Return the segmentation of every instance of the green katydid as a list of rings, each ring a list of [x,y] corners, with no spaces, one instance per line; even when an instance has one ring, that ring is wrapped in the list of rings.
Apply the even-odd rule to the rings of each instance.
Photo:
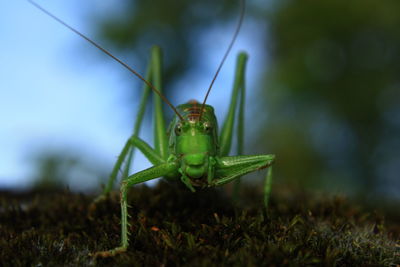
[[[232,142],[234,122],[237,118],[238,128],[237,140],[239,155],[243,150],[245,89],[245,67],[248,56],[243,52],[238,55],[234,85],[228,113],[223,125],[222,130],[218,133],[218,126],[213,107],[205,103],[214,82],[238,34],[244,16],[244,0],[240,1],[242,5],[240,18],[235,33],[212,81],[203,102],[192,101],[175,107],[162,95],[161,72],[161,49],[156,46],[151,49],[151,58],[146,77],[144,78],[126,64],[114,56],[106,50],[32,1],[28,0],[32,4],[91,43],[125,67],[145,83],[133,133],[126,143],[115,165],[102,195],[95,202],[104,198],[112,189],[121,167],[125,162],[120,190],[121,218],[121,245],[113,250],[94,253],[94,255],[103,257],[112,256],[125,251],[128,247],[128,234],[127,190],[131,186],[161,177],[170,180],[179,180],[193,192],[198,188],[221,186],[232,181],[239,181],[241,176],[254,171],[269,167],[265,178],[264,191],[264,204],[267,209],[271,189],[272,175],[272,165],[275,159],[275,155],[267,155],[229,156]],[[142,122],[145,106],[152,90],[154,94],[154,149],[138,136]],[[139,149],[154,166],[136,173],[129,175],[130,165],[135,148]],[[174,117],[167,130],[164,118],[162,101],[168,104],[175,113]]]

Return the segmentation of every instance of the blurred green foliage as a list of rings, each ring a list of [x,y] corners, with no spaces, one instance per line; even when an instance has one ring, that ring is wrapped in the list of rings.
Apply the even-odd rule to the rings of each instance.
[[[33,179],[35,188],[48,189],[58,188],[61,186],[66,186],[71,189],[80,191],[98,189],[101,183],[105,181],[108,176],[111,166],[104,165],[96,156],[90,155],[82,155],[82,150],[78,153],[65,148],[54,149],[52,148],[43,147],[38,149],[29,156],[30,164],[34,167]]]
[[[264,83],[268,89],[265,94],[271,115],[266,132],[268,146],[277,154],[281,164],[275,169],[284,177],[300,180],[309,179],[314,183],[325,185],[330,191],[335,184],[343,189],[353,185],[365,192],[380,193],[396,185],[400,166],[399,153],[400,105],[400,86],[399,82],[400,58],[400,13],[400,1],[353,1],[329,0],[327,1],[288,1],[269,17],[271,34],[271,67],[265,76]]]
[[[282,1],[255,1],[247,1],[246,21],[255,21],[268,27],[260,29],[254,28],[254,35],[264,34],[268,37],[261,46],[265,48],[265,71],[259,79],[258,97],[247,101],[259,107],[252,121],[246,123],[250,127],[259,127],[259,137],[253,137],[253,153],[275,153],[277,157],[275,181],[291,182],[308,188],[321,187],[330,191],[343,190],[350,192],[368,192],[373,195],[380,193],[399,193],[395,190],[400,170],[400,143],[398,138],[400,126],[400,85],[399,81],[400,57],[400,2],[392,0],[378,2],[370,0]],[[239,13],[239,1],[191,1],[134,0],[125,2],[121,12],[111,13],[106,16],[98,16],[94,22],[98,27],[99,35],[111,43],[129,58],[134,55],[140,58],[145,66],[149,48],[154,44],[161,45],[165,52],[165,70],[166,88],[172,89],[167,85],[185,77],[187,70],[196,64],[193,60],[198,52],[194,40],[215,27],[236,21]]]
[[[205,0],[199,0],[187,1],[183,0],[163,1],[159,0],[145,1],[130,0],[122,3],[123,7],[117,12],[95,17],[94,22],[97,27],[98,35],[100,39],[106,40],[107,45],[113,46],[113,52],[119,52],[123,58],[129,62],[135,62],[135,69],[141,69],[143,74],[148,61],[150,48],[154,45],[159,45],[164,52],[163,75],[164,93],[170,98],[174,87],[170,85],[184,77],[187,72],[199,64],[196,60],[198,53],[198,44],[201,40],[200,36],[206,30],[225,21],[237,20],[239,12],[238,2],[226,0],[219,1]],[[140,95],[140,90],[133,90],[128,93]]]

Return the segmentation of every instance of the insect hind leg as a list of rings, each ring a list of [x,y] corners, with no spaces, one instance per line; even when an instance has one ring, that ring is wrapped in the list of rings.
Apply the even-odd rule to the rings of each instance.
[[[238,155],[242,155],[244,151],[244,120],[245,98],[245,72],[246,64],[248,57],[246,53],[243,52],[238,55],[233,88],[232,96],[230,101],[229,110],[221,131],[220,138],[221,147],[220,152],[220,156],[227,156],[231,150],[233,134],[234,121],[236,116],[237,120],[237,151]],[[236,203],[238,199],[239,190],[240,186],[240,176],[236,179],[235,179],[233,191],[233,198]],[[236,115],[236,109],[238,109],[238,113],[237,118]]]

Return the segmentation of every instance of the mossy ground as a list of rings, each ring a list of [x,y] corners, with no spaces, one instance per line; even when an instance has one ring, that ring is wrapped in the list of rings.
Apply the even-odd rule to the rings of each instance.
[[[106,259],[93,259],[88,253],[113,248],[119,244],[120,233],[118,192],[112,194],[109,199],[98,204],[97,209],[88,217],[88,208],[94,196],[72,193],[65,190],[48,190],[17,194],[2,192],[0,199],[0,266],[42,265],[46,266],[77,265],[184,266],[263,266],[267,265],[284,266],[310,265],[333,266],[393,266],[400,264],[399,217],[375,212],[358,206],[343,197],[318,197],[281,188],[274,188],[268,216],[262,214],[262,196],[258,187],[243,187],[241,202],[235,206],[223,190],[205,190],[194,194],[180,187],[162,182],[153,188],[142,186],[134,187],[130,193],[130,217],[131,242],[127,253]]]

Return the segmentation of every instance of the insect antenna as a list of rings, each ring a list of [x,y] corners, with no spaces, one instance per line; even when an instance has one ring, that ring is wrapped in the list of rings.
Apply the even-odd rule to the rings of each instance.
[[[158,90],[148,81],[141,75],[124,62],[115,56],[95,42],[74,28],[59,18],[54,15],[50,12],[35,2],[31,0],[27,0],[27,1],[38,9],[58,22],[67,28],[87,41],[94,46],[113,59],[120,64],[150,87],[155,93],[159,95],[164,102],[168,104],[170,108],[174,111],[179,118],[183,121],[184,119],[183,117],[176,109],[159,90]]]
[[[205,105],[210,92],[215,81],[221,69],[235,42],[239,32],[242,25],[243,20],[245,12],[245,0],[241,0],[240,3],[240,16],[232,39],[222,59],[214,76],[212,80],[205,96],[204,100],[202,104],[199,119],[200,122],[202,116]]]

